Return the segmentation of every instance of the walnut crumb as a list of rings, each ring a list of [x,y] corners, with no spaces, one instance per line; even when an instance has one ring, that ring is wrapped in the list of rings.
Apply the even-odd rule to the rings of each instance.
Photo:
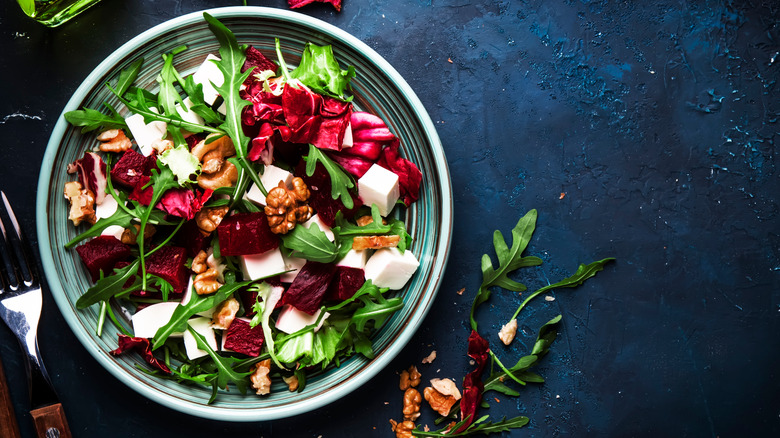
[[[424,364],[429,364],[433,362],[436,358],[437,357],[437,353],[436,350],[433,350],[427,357],[423,358],[421,362]]]
[[[512,342],[516,335],[517,329],[518,328],[516,319],[514,319],[509,322],[503,326],[498,334],[499,339],[506,345],[508,345]]]
[[[550,302],[555,301],[555,297],[548,295],[546,296],[545,297],[545,301],[546,301]]]
[[[411,365],[407,370],[403,370],[400,374],[399,388],[404,391],[409,388],[418,386],[420,382],[421,375],[415,366]]]
[[[465,293],[465,288],[462,288],[460,289],[456,292],[458,295],[463,295],[464,291]]]

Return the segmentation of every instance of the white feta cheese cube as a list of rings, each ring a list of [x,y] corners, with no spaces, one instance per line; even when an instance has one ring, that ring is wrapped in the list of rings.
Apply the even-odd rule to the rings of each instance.
[[[290,272],[286,272],[280,276],[280,281],[287,283],[292,283],[302,268],[305,264],[307,260],[302,258],[292,257],[283,256],[285,264],[286,270],[291,270]]]
[[[215,351],[218,349],[215,333],[212,327],[211,318],[196,317],[189,320],[188,324],[192,329],[205,338],[207,344]],[[187,357],[192,360],[208,355],[206,350],[199,349],[195,337],[188,330],[184,332],[183,337]]]
[[[364,269],[370,255],[371,250],[368,249],[364,250],[358,250],[350,249],[345,256],[335,264],[338,266],[352,267],[355,268]]]
[[[277,329],[285,333],[290,334],[297,332],[307,326],[315,323],[319,317],[322,310],[320,309],[313,315],[303,312],[288,304],[283,306],[276,321],[275,325]],[[316,332],[322,325],[324,321],[330,314],[326,312],[324,316],[314,331]]]
[[[135,313],[132,317],[132,324],[135,337],[148,338],[152,338],[156,334],[157,330],[169,322],[172,316],[174,311],[179,304],[175,302],[161,302],[146,307]],[[183,333],[176,333],[171,335],[181,336]]]
[[[354,144],[353,136],[352,134],[351,123],[348,123],[343,141],[342,142],[342,148],[349,148],[353,146]]]
[[[219,94],[212,83],[220,87],[224,82],[224,76],[217,66],[212,60],[220,61],[220,58],[210,53],[195,73],[193,73],[193,81],[197,84],[202,84],[202,88],[204,96],[204,101],[212,106],[219,96]]]
[[[217,112],[221,113],[224,117],[225,116],[227,111],[226,104],[224,101],[217,109]]]
[[[314,214],[310,219],[302,224],[305,228],[311,228],[312,224],[317,224],[320,230],[325,233],[329,240],[334,241],[335,237],[330,227],[322,222],[318,215]]]
[[[358,181],[358,190],[359,196],[365,205],[369,206],[376,204],[382,216],[387,216],[393,208],[400,196],[399,181],[398,175],[374,163],[369,169]]]
[[[278,186],[280,182],[283,182],[287,188],[292,188],[293,174],[285,170],[273,165],[266,165],[263,173],[258,175],[259,176],[264,188],[268,191]],[[257,204],[266,205],[265,197],[256,185],[252,185],[245,195],[245,198]]]
[[[152,153],[153,149],[152,145],[155,141],[163,139],[167,133],[167,124],[164,122],[156,121],[146,124],[142,115],[138,114],[134,114],[126,118],[125,121],[142,154],[147,157]],[[151,111],[158,112],[154,107]]]
[[[196,124],[200,125],[204,125],[205,123],[204,119],[193,111],[192,112],[191,108],[193,104],[188,96],[187,98],[183,99],[184,106],[178,103],[175,104],[175,108],[180,117],[185,121]]]
[[[285,262],[280,249],[276,249],[260,254],[248,255],[240,256],[241,260],[241,268],[246,280],[253,280],[277,274],[286,270]]]
[[[366,279],[370,279],[375,286],[380,287],[386,287],[394,290],[401,289],[407,282],[418,268],[419,263],[414,254],[407,249],[402,255],[399,250],[395,248],[383,248],[376,251],[369,259],[365,266],[364,270]]]

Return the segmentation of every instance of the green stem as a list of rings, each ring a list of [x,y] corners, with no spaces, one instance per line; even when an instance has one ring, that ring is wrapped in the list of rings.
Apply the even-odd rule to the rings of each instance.
[[[113,311],[110,305],[107,305],[106,308],[107,313],[110,319],[114,324],[121,332],[127,336],[133,337],[132,336],[132,334],[124,328],[124,326],[120,324]]]
[[[493,360],[505,373],[508,376],[518,383],[524,386],[527,384],[523,381],[514,376],[513,373],[508,370],[497,357],[493,352],[492,350],[488,350],[488,352],[492,358]]]

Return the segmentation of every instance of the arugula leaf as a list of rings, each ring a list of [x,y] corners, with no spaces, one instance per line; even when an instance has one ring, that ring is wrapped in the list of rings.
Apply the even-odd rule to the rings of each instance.
[[[184,103],[179,93],[176,89],[175,85],[178,76],[173,67],[173,59],[175,54],[180,52],[181,47],[176,49],[171,53],[162,55],[164,62],[160,73],[156,79],[160,86],[158,94],[158,106],[163,110],[164,114],[179,116],[176,107],[176,103],[183,107]]]
[[[338,254],[338,248],[316,224],[312,224],[309,228],[299,224],[290,232],[282,236],[282,241],[285,247],[293,251],[293,256],[307,259],[313,261],[325,263],[329,263],[335,260]]]
[[[528,296],[518,308],[510,320],[516,318],[520,311],[524,308],[527,303],[535,297],[549,290],[557,288],[571,288],[576,287],[582,284],[588,279],[595,276],[598,272],[603,270],[606,263],[616,260],[613,258],[606,258],[601,260],[593,262],[587,265],[580,264],[575,274],[558,282],[541,288]]]
[[[470,316],[471,329],[477,331],[477,323],[474,316],[476,308],[490,297],[490,288],[496,286],[505,288],[514,291],[522,291],[527,289],[524,285],[508,278],[508,274],[522,267],[537,266],[542,263],[541,259],[531,256],[522,258],[522,254],[532,237],[537,216],[536,210],[531,210],[519,220],[512,232],[513,243],[511,248],[508,247],[501,232],[497,230],[494,232],[493,239],[494,248],[499,261],[499,268],[495,269],[490,258],[487,254],[483,254],[481,266],[483,277],[483,281],[471,307]]]
[[[307,43],[301,55],[301,61],[297,68],[288,74],[290,78],[297,79],[313,91],[319,94],[334,97],[341,100],[350,101],[352,97],[346,98],[345,93],[350,85],[350,80],[355,77],[355,70],[353,66],[348,66],[347,70],[342,70],[332,51],[332,45],[318,46],[311,43]]]
[[[193,294],[188,302],[177,306],[168,322],[157,330],[153,339],[152,348],[154,351],[164,344],[167,339],[172,333],[183,332],[187,327],[187,322],[189,318],[196,314],[210,309],[232,296],[235,291],[250,284],[251,280],[246,282],[227,284],[220,287],[213,295],[203,296],[197,294]]]
[[[489,435],[487,434],[504,432],[523,427],[529,423],[529,418],[524,416],[519,416],[508,420],[504,417],[499,422],[493,422],[487,421],[490,416],[486,415],[477,420],[464,430],[459,432],[455,432],[468,421],[468,417],[452,426],[448,426],[436,431],[428,431],[420,430],[421,425],[417,425],[412,432],[412,436],[425,437],[459,437],[480,434]]]
[[[252,103],[241,98],[239,90],[244,81],[249,77],[253,69],[241,73],[246,57],[246,45],[239,45],[234,34],[226,27],[216,19],[204,11],[204,17],[210,29],[220,43],[220,61],[212,60],[222,73],[224,80],[223,85],[214,87],[223,98],[226,108],[226,116],[220,127],[231,139],[235,148],[239,163],[240,174],[247,174],[258,187],[264,187],[259,177],[252,167],[247,157],[249,138],[244,134],[241,119],[242,109]],[[241,198],[242,193],[234,197],[234,201]]]
[[[358,331],[364,331],[367,323],[373,320],[375,329],[379,329],[390,316],[403,307],[403,299],[399,297],[395,297],[386,299],[380,295],[371,295],[375,298],[380,297],[376,302],[365,296],[360,297],[359,300],[363,303],[363,307],[360,308],[353,314],[352,321]]]
[[[342,204],[348,209],[354,208],[354,203],[351,195],[349,189],[354,188],[355,184],[351,176],[345,172],[343,168],[312,144],[309,144],[309,154],[305,157],[306,163],[306,173],[310,178],[314,174],[317,163],[321,163],[331,178],[331,190],[333,199],[341,199]]]
[[[103,278],[99,280],[84,293],[76,302],[77,309],[81,310],[101,301],[107,300],[123,292],[128,291],[125,287],[126,282],[137,275],[139,263],[138,260],[122,268],[114,270],[114,274]]]
[[[196,341],[199,349],[206,351],[213,361],[218,371],[216,382],[216,386],[227,390],[228,383],[233,383],[242,394],[246,394],[247,381],[246,377],[252,372],[239,373],[233,369],[232,364],[239,360],[231,357],[221,357],[210,347],[203,336],[192,328],[191,326],[187,325],[187,330],[192,334]]]
[[[119,94],[124,95],[132,85],[141,69],[144,59],[140,58],[134,62],[127,68],[122,70],[119,75],[115,88]]]
[[[81,132],[84,133],[96,130],[111,129],[126,129],[127,125],[121,116],[113,115],[106,115],[96,110],[88,108],[81,110],[76,110],[70,111],[64,114],[64,118],[71,124],[78,127],[82,127]]]
[[[267,351],[274,362],[279,368],[284,369],[279,359],[275,350],[275,341],[273,336],[273,332],[270,326],[270,319],[278,301],[281,299],[281,295],[276,296],[273,294],[274,288],[266,282],[262,282],[254,288],[258,291],[257,300],[258,307],[253,307],[254,311],[259,311],[261,323]],[[252,323],[256,320],[253,318]]]

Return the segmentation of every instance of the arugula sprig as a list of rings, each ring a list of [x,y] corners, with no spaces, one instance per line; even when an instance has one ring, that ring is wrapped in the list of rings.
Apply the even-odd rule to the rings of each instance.
[[[355,187],[354,179],[338,164],[330,158],[322,151],[312,144],[310,144],[308,154],[305,158],[306,162],[306,173],[310,178],[314,174],[317,163],[321,163],[329,175],[331,180],[331,190],[333,199],[340,199],[343,205],[348,209],[354,208],[354,204],[352,196],[349,190]]]
[[[521,218],[511,232],[513,240],[511,248],[508,247],[501,232],[496,230],[493,236],[493,242],[496,254],[499,261],[499,268],[494,268],[490,258],[486,253],[482,257],[481,266],[483,277],[483,281],[473,302],[470,313],[471,328],[476,331],[478,326],[475,317],[475,312],[478,306],[489,299],[491,294],[490,287],[500,287],[517,292],[527,290],[526,286],[509,278],[508,274],[522,267],[538,266],[542,264],[542,260],[534,256],[523,257],[522,253],[526,248],[534,232],[537,215],[537,210],[531,210]]]
[[[495,422],[487,421],[490,415],[484,415],[472,423],[465,429],[459,432],[455,432],[469,421],[469,416],[451,426],[447,426],[437,431],[426,431],[420,429],[421,425],[417,425],[412,432],[412,436],[425,437],[460,437],[481,434],[487,435],[493,433],[505,432],[526,426],[530,421],[528,417],[520,416],[509,419],[503,418],[499,421]]]
[[[219,87],[212,83],[224,100],[226,108],[226,116],[219,128],[230,137],[236,150],[237,159],[239,164],[239,181],[248,175],[263,194],[268,194],[258,175],[247,158],[249,138],[243,132],[241,117],[242,109],[252,103],[242,99],[239,92],[241,85],[249,76],[254,69],[249,69],[245,72],[241,73],[246,57],[246,45],[239,45],[235,36],[228,28],[209,14],[204,11],[204,17],[210,29],[220,43],[220,61],[212,60],[223,74],[224,82]],[[241,198],[242,192],[234,196],[234,202]]]

